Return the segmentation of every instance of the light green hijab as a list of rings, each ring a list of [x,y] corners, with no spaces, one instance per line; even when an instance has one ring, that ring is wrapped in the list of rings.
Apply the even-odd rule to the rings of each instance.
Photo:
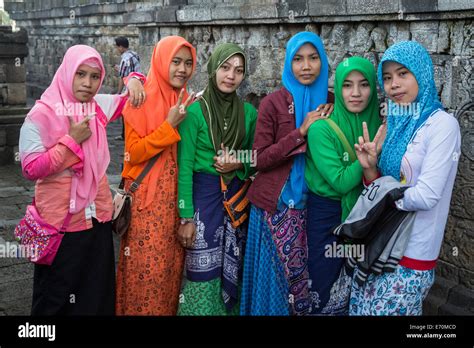
[[[346,137],[351,147],[358,142],[358,137],[363,135],[362,123],[366,121],[370,137],[372,140],[381,124],[379,113],[379,107],[376,84],[376,73],[373,64],[368,60],[364,58],[355,56],[344,60],[338,65],[335,75],[335,82],[334,86],[335,100],[334,110],[330,117],[340,128]],[[358,71],[366,78],[369,83],[371,92],[369,97],[369,101],[366,108],[358,114],[350,112],[346,107],[343,97],[342,92],[344,81],[352,71]],[[356,202],[361,192],[360,187],[357,187],[342,197],[341,201],[342,205],[342,218],[345,219]]]
[[[246,136],[244,104],[235,91],[229,94],[221,92],[218,88],[216,82],[216,75],[217,71],[228,59],[237,54],[243,56],[245,73],[247,70],[247,63],[245,53],[238,45],[230,43],[224,43],[215,48],[208,62],[207,68],[209,76],[209,81],[207,86],[200,101],[200,106],[209,129],[211,139],[216,153],[221,149],[221,143],[230,150],[239,150]],[[222,175],[226,184],[230,182],[235,175],[235,172],[230,172]],[[227,123],[227,129],[224,128]]]

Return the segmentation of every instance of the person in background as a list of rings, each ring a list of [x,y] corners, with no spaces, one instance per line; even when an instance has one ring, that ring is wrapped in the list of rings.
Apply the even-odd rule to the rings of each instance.
[[[134,51],[129,48],[129,40],[125,37],[116,37],[115,42],[117,51],[121,54],[121,60],[119,65],[115,65],[114,69],[118,74],[120,78],[117,90],[117,94],[123,94],[125,87],[124,82],[124,78],[128,77],[131,73],[135,72],[139,73],[141,72],[140,63],[140,58],[138,54]],[[123,140],[125,135],[124,130],[123,117],[122,120],[122,135],[115,138],[117,140]]]

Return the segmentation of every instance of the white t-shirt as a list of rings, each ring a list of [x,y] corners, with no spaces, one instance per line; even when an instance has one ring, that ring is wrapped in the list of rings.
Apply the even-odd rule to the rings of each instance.
[[[401,167],[402,179],[410,187],[406,190],[403,198],[396,202],[398,209],[408,211],[417,211],[412,234],[405,252],[405,256],[417,260],[430,261],[438,259],[440,251],[450,206],[450,202],[460,156],[461,136],[458,121],[451,115],[441,110],[437,110],[422,125],[414,135],[403,158]]]

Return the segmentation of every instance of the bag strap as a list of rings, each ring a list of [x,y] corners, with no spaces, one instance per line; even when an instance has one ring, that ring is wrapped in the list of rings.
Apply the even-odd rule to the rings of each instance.
[[[350,145],[346,137],[340,128],[333,120],[329,119],[324,119],[335,132],[342,144],[344,148],[348,153],[351,160],[351,162],[353,162],[357,159],[356,155],[354,151]]]
[[[152,168],[158,159],[160,157],[161,153],[159,153],[149,160],[147,164],[140,174],[139,175],[131,185],[129,189],[129,191],[133,193],[134,192],[138,189],[142,181]]]
[[[73,215],[74,214],[71,214],[68,210],[68,213],[65,219],[63,224],[59,230],[61,232],[65,232],[70,222]]]

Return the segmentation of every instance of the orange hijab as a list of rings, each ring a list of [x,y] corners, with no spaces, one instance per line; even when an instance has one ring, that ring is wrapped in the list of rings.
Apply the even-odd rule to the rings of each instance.
[[[183,47],[188,47],[191,51],[193,62],[193,74],[196,66],[196,50],[190,43],[180,36],[169,36],[160,40],[155,47],[151,59],[151,64],[144,87],[146,95],[146,102],[138,109],[132,108],[128,102],[123,111],[123,116],[128,125],[132,126],[135,131],[140,137],[144,137],[152,133],[166,120],[170,108],[176,104],[180,90],[176,90],[169,84],[169,68],[173,58],[179,49]],[[162,152],[158,160],[145,178],[142,183],[148,184],[147,192],[144,207],[148,206],[153,200],[159,178],[163,170],[164,165],[167,159],[171,157],[176,159],[177,155],[177,144],[173,144]],[[143,169],[147,162],[132,166],[127,161],[124,164],[123,176],[127,175],[136,178]],[[183,100],[186,100],[188,96],[185,85],[185,91]]]

